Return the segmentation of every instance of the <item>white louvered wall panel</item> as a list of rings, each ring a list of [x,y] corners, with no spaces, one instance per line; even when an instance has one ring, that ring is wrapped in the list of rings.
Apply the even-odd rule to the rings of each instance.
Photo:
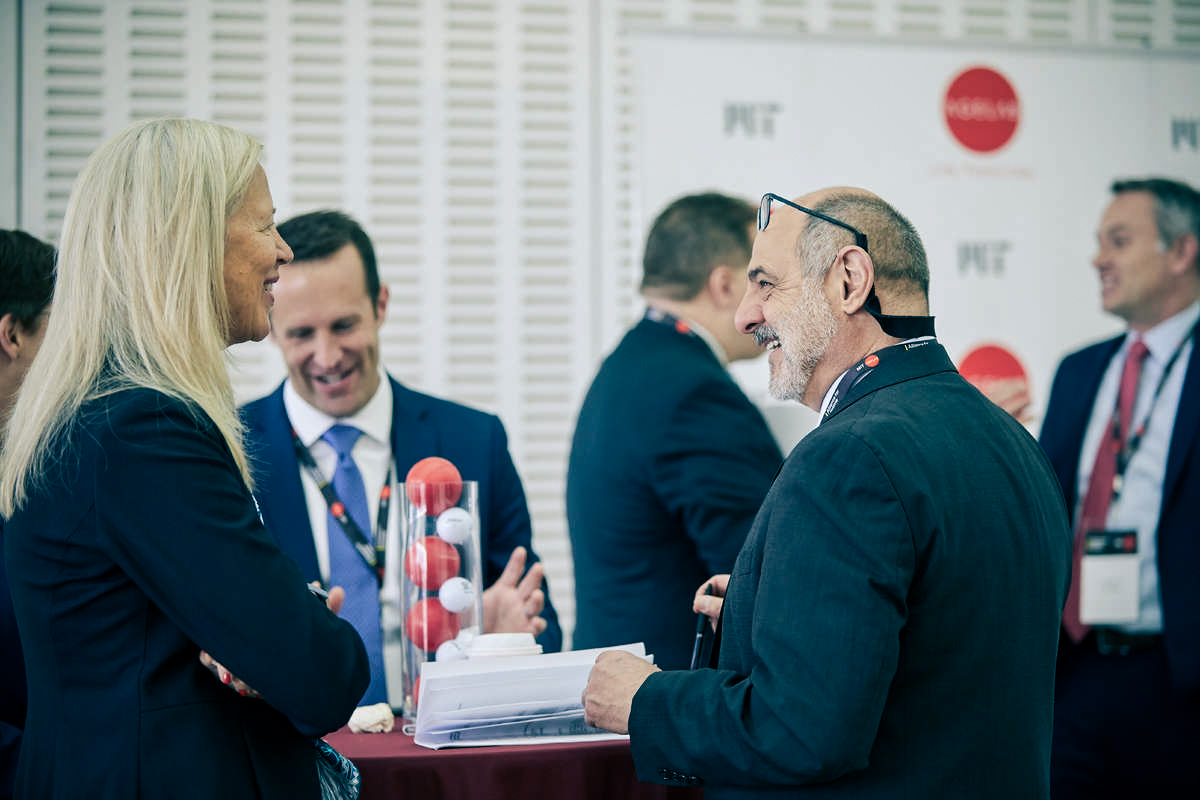
[[[190,82],[190,56],[194,53],[202,59],[205,52],[194,42],[186,42],[186,30],[200,30],[204,14],[196,14],[196,20],[187,20],[187,8],[182,0],[172,2],[133,2],[128,11],[127,77],[121,82],[127,86],[129,99],[128,120],[195,113],[194,103],[188,104],[188,87],[200,87],[202,82]]]
[[[561,614],[574,623],[574,588],[565,516],[564,473],[577,405],[576,389],[591,380],[593,346],[587,331],[594,310],[588,282],[592,267],[591,224],[599,204],[593,203],[591,111],[592,78],[588,59],[590,27],[585,5],[567,0],[512,3],[518,43],[514,68],[509,76],[514,89],[509,108],[513,125],[508,145],[512,169],[508,177],[519,201],[509,209],[515,256],[521,267],[510,290],[521,299],[515,337],[507,343],[519,360],[520,383],[511,384],[517,456],[521,464],[531,508],[538,515],[538,552],[555,568],[552,589]]]
[[[422,308],[429,294],[422,279],[425,256],[422,244],[423,219],[428,212],[425,187],[438,182],[437,159],[425,155],[434,139],[421,119],[440,118],[439,105],[425,106],[422,89],[429,75],[423,68],[423,44],[432,20],[423,17],[419,2],[372,2],[366,16],[365,54],[367,79],[361,87],[368,112],[360,123],[365,134],[366,172],[358,217],[369,232],[391,294],[389,317],[382,344],[389,367],[400,381],[416,386],[429,386],[424,347]],[[427,175],[422,166],[426,161],[433,173]]]
[[[264,161],[281,218],[323,206],[341,208],[360,218],[376,244],[383,279],[393,292],[382,340],[384,360],[398,378],[414,387],[496,412],[504,419],[534,517],[535,546],[547,562],[554,597],[568,635],[574,623],[573,590],[563,497],[565,463],[574,416],[595,367],[640,309],[636,291],[644,227],[657,209],[636,208],[637,120],[627,37],[637,30],[829,35],[854,38],[1200,50],[1200,4],[1193,0],[126,0],[22,1],[22,152],[19,225],[55,241],[71,183],[89,152],[133,118],[163,114],[205,117],[237,127],[264,141]],[[234,347],[234,383],[240,400],[264,394],[281,379],[284,369],[272,344]],[[702,165],[696,165],[697,189],[706,187]]]

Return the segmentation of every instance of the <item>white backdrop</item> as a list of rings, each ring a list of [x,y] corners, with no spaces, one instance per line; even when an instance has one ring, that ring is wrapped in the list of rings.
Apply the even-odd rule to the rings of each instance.
[[[633,38],[638,118],[637,159],[641,173],[630,198],[645,232],[657,211],[679,194],[712,187],[756,199],[768,190],[791,198],[828,185],[859,185],[876,192],[909,216],[924,238],[932,272],[931,303],[940,337],[956,361],[981,342],[996,342],[1013,352],[1029,371],[1038,415],[1044,406],[1056,363],[1073,346],[1121,329],[1120,321],[1101,314],[1092,259],[1097,221],[1110,197],[1108,187],[1114,177],[1160,174],[1200,184],[1200,150],[1178,127],[1200,115],[1200,58],[1181,56],[927,45],[766,36],[683,36],[654,32]],[[942,104],[955,75],[980,64],[1002,73],[1015,90],[1021,108],[1016,132],[1005,146],[991,153],[976,153],[957,142],[946,123]],[[796,437],[811,424],[811,415],[774,408],[766,396],[767,366],[760,360],[734,368],[750,395],[765,403],[774,422],[791,413]]]
[[[926,232],[974,244],[1009,231],[960,205],[976,186],[1006,219],[1058,215],[1046,228],[1054,256],[1025,240],[1007,254],[1005,276],[978,276],[978,297],[998,296],[1033,250],[1040,266],[1073,271],[1080,285],[1055,305],[1092,317],[1060,319],[1044,360],[1102,326],[1086,261],[1108,176],[1126,164],[1111,152],[1096,159],[1097,172],[1065,202],[1030,185],[1006,189],[965,172],[1008,163],[1033,168],[1032,157],[1018,154],[1033,125],[1030,114],[1010,148],[995,158],[976,158],[943,141],[929,153],[879,149],[873,139],[923,119],[930,141],[945,134],[917,91],[919,54],[970,53],[972,61],[1005,46],[1038,46],[1051,54],[1090,46],[1110,73],[1173,53],[1200,57],[1200,16],[1193,0],[1156,0],[1130,13],[1128,0],[541,0],[78,0],[0,0],[0,159],[0,222],[56,241],[71,182],[88,153],[132,119],[160,115],[198,116],[230,124],[260,138],[280,218],[318,207],[339,206],[359,216],[373,236],[393,299],[381,343],[390,371],[416,388],[495,412],[503,418],[534,517],[534,546],[546,562],[555,603],[568,633],[574,619],[572,571],[563,497],[565,463],[576,412],[597,365],[641,310],[636,290],[645,225],[669,195],[711,186],[756,196],[766,189],[792,195],[833,180],[865,183],[895,201]],[[1058,82],[1052,103],[1095,103],[1100,128],[1138,115],[1150,81],[1134,77],[1107,87],[1087,76],[1082,88]],[[243,400],[269,391],[284,373],[274,346],[266,343],[236,347],[235,392]],[[782,102],[773,137],[722,134],[723,103]],[[1153,89],[1172,99],[1171,118],[1200,121],[1200,97],[1190,76]],[[934,303],[947,333],[953,311],[945,297],[957,268],[953,245],[935,256]],[[928,214],[907,190],[950,189],[968,224]],[[774,404],[767,416],[791,423],[783,438],[797,438],[806,414],[798,405]],[[909,99],[883,117],[885,83],[902,75]],[[1054,130],[1053,146],[1066,150],[1091,141],[1092,130]],[[765,363],[739,368],[756,395],[765,383]],[[795,104],[826,84],[833,101],[806,108]],[[1027,104],[1031,81],[1002,65]],[[632,43],[647,40],[669,50],[658,60],[640,44],[635,65]],[[919,165],[951,167],[965,174],[932,179]],[[1029,294],[1031,302],[1059,289],[1057,280]],[[1195,154],[1172,172],[1195,177]],[[850,94],[837,87],[852,80],[869,86]],[[858,37],[853,51],[827,37]],[[1140,168],[1141,149],[1121,147]],[[872,62],[855,61],[858,50],[876,54]],[[1022,282],[1006,292],[1023,303]]]

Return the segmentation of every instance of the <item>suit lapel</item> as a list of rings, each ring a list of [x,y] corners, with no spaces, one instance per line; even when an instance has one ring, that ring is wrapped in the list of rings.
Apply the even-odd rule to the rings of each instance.
[[[1200,421],[1200,414],[1195,413],[1194,409],[1200,408],[1200,346],[1193,340],[1191,352],[1180,397],[1171,440],[1169,447],[1167,465],[1162,496],[1164,505],[1171,495],[1180,476],[1186,456],[1192,451]]]
[[[409,469],[420,459],[441,453],[436,432],[425,420],[428,410],[421,397],[389,377],[393,394],[392,446],[397,472],[397,480],[403,483]]]
[[[298,563],[307,580],[319,580],[320,576],[312,530],[292,439],[291,426],[283,402],[282,386],[267,399],[267,411],[254,421],[262,433],[264,469],[259,473],[264,476],[258,493],[271,500],[260,505],[266,526],[281,543],[286,541],[288,552],[302,555]]]

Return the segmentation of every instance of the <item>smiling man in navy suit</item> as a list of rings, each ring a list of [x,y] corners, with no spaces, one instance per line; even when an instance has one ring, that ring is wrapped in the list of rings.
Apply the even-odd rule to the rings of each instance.
[[[1099,277],[1102,308],[1127,323],[1125,333],[1066,356],[1056,373],[1040,437],[1058,475],[1080,543],[1116,538],[1136,544],[1129,570],[1113,575],[1128,603],[1124,609],[1089,607],[1088,569],[1075,569],[1078,581],[1065,610],[1055,709],[1053,787],[1054,799],[1118,797],[1194,798],[1200,786],[1200,764],[1194,749],[1200,738],[1200,487],[1200,350],[1194,342],[1200,313],[1200,192],[1178,181],[1152,178],[1114,182],[1112,199],[1101,219],[1093,264]],[[1099,565],[1106,556],[1081,552],[1076,557]]]
[[[477,481],[484,591],[484,632],[526,632],[536,634],[545,651],[559,651],[562,637],[540,564],[531,548],[531,522],[522,485],[510,455],[503,426],[496,416],[413,391],[388,376],[381,365],[379,331],[385,321],[389,291],[380,281],[373,246],[358,222],[338,211],[314,211],[281,223],[278,230],[294,251],[294,261],[275,286],[271,339],[281,348],[289,376],[273,393],[242,408],[247,428],[247,450],[255,461],[258,499],[266,526],[309,579],[328,584],[332,576],[347,575],[347,599],[342,611],[363,636],[372,665],[372,681],[363,703],[383,702],[388,698],[379,617],[366,610],[378,604],[374,573],[346,543],[347,532],[332,519],[312,474],[297,460],[300,449],[306,450],[326,480],[333,478],[339,456],[328,435],[333,427],[356,429],[349,456],[359,472],[366,499],[378,499],[388,471],[401,482],[415,462],[434,455],[453,462],[465,480]],[[365,502],[360,530],[371,533],[378,514],[375,504]]]

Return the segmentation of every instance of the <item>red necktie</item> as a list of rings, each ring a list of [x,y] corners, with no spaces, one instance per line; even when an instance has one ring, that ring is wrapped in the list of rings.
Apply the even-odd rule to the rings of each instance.
[[[1080,621],[1079,581],[1086,531],[1106,528],[1108,510],[1113,494],[1117,454],[1124,447],[1128,434],[1141,371],[1148,349],[1142,339],[1138,338],[1131,344],[1123,368],[1119,389],[1117,406],[1120,424],[1120,440],[1113,438],[1111,427],[1107,426],[1096,455],[1075,534],[1072,579],[1063,614],[1063,626],[1073,641],[1079,643],[1091,628]]]

